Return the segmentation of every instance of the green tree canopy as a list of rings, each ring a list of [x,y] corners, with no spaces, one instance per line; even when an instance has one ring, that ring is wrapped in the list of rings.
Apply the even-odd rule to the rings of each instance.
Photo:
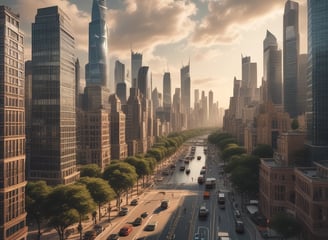
[[[99,220],[101,220],[101,214],[100,210],[101,206],[102,205],[114,199],[116,195],[114,191],[111,187],[106,180],[100,178],[96,178],[84,177],[79,180],[79,182],[85,185],[90,193],[94,201],[98,206],[98,212]]]
[[[242,147],[240,147],[236,145],[235,147],[234,144],[230,144],[232,145],[227,147],[226,148],[222,153],[222,159],[225,161],[229,160],[233,155],[240,155],[245,153],[247,151]]]
[[[111,164],[105,168],[103,175],[103,178],[108,181],[119,198],[121,196],[122,192],[123,192],[134,186],[134,184],[136,181],[138,176],[136,172],[135,167],[125,162],[121,162],[119,163]]]
[[[34,218],[37,224],[38,228],[38,239],[40,239],[41,233],[41,223],[44,218],[45,212],[45,202],[48,196],[48,195],[51,191],[51,187],[48,186],[45,181],[28,181],[27,185],[26,186],[26,197],[25,195],[26,209],[28,215]]]
[[[80,168],[80,176],[83,177],[101,177],[101,168],[96,164],[88,164],[86,165],[82,165]]]
[[[296,236],[300,233],[301,229],[301,226],[299,222],[292,216],[284,212],[280,212],[273,216],[273,217],[270,221],[270,225],[273,229],[284,237],[287,238]]]
[[[53,190],[48,196],[46,203],[47,206],[45,214],[49,221],[49,225],[55,228],[59,236],[60,240],[63,240],[64,234],[65,229],[71,225],[81,220],[82,216],[90,212],[94,209],[95,205],[94,201],[93,201],[89,192],[85,186],[80,184],[76,185],[60,185],[56,186]]]
[[[257,145],[255,149],[252,151],[252,155],[258,156],[260,158],[272,158],[273,156],[273,150],[271,146],[266,144],[261,144]]]

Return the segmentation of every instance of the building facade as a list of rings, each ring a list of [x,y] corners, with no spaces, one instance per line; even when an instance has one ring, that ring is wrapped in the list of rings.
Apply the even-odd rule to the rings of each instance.
[[[278,46],[276,38],[271,32],[267,31],[266,37],[263,42],[263,83],[264,90],[263,97],[262,101],[265,102],[270,101],[274,104],[282,104],[282,59],[281,50],[278,50]]]
[[[137,82],[139,70],[141,68],[142,64],[142,59],[143,55],[140,53],[135,52],[131,51],[131,82],[132,88],[138,89],[137,88]]]
[[[170,72],[165,72],[163,78],[163,106],[164,108],[169,107],[170,109],[171,105],[171,79]]]
[[[108,29],[106,21],[106,15],[107,9],[105,0],[93,0],[91,21],[89,24],[89,44],[88,57],[89,61],[85,68],[86,80],[86,85],[98,85],[109,88],[114,86],[110,86],[108,80],[109,73],[108,44]]]
[[[44,180],[51,185],[72,183],[80,177],[76,167],[76,119],[75,96],[75,42],[69,18],[57,5],[52,7],[38,9],[35,21],[32,25],[32,62],[33,66],[32,71],[32,129],[31,159],[29,169],[29,180]]]
[[[0,6],[0,239],[9,240],[23,240],[27,239],[27,233],[25,203],[25,188],[26,184],[25,171],[25,110],[24,87],[24,37],[20,27],[20,21],[19,16],[6,6]]]
[[[328,26],[328,1],[322,1],[308,0],[308,72],[307,87],[308,85],[307,94],[307,110],[306,114],[307,118],[307,127],[308,135],[307,140],[310,147],[311,155],[311,159],[315,161],[326,160],[328,152],[328,93],[327,95],[328,89],[327,81],[328,75]]]
[[[288,0],[285,5],[284,15],[283,20],[283,77],[284,105],[284,110],[289,113],[291,118],[295,118],[299,114],[298,105],[298,86],[299,76],[298,78],[299,70],[299,30],[298,17],[299,7],[297,2],[292,1]]]

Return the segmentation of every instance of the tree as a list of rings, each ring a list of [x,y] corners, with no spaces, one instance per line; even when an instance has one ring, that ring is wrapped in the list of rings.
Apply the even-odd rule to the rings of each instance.
[[[292,130],[295,130],[299,128],[299,123],[297,119],[293,119],[291,125]]]
[[[26,210],[29,216],[33,217],[35,220],[37,224],[38,230],[38,239],[42,238],[41,237],[41,223],[44,218],[45,206],[44,204],[46,199],[48,195],[51,191],[51,187],[48,186],[45,181],[40,181],[32,182],[34,181],[29,181],[26,186],[26,195],[25,199],[26,205]]]
[[[100,178],[96,178],[84,177],[79,180],[79,182],[85,185],[90,193],[94,201],[98,206],[98,210],[99,222],[101,219],[101,205],[102,205],[114,199],[115,197],[115,193],[113,189],[111,187],[106,180]]]
[[[83,177],[101,177],[101,171],[100,167],[96,164],[89,164],[81,166],[80,171],[80,176]]]
[[[270,227],[272,227],[276,232],[280,234],[285,238],[293,237],[298,235],[301,230],[301,226],[299,222],[292,216],[284,212],[280,212],[276,214],[275,214],[270,221]]]
[[[137,175],[138,175],[138,179],[143,178],[145,177],[143,176],[149,175],[151,172],[151,170],[145,159],[139,159],[135,157],[127,157],[124,161],[135,167]],[[137,196],[138,194],[138,180],[137,182]]]
[[[46,208],[46,216],[49,220],[49,225],[55,228],[59,236],[60,240],[64,240],[65,229],[71,225],[78,222],[81,230],[80,233],[80,239],[82,239],[82,224],[81,226],[82,217],[89,213],[94,209],[95,205],[93,201],[89,192],[85,186],[81,184],[76,184],[74,185],[60,185],[56,186],[53,190],[48,196],[46,202],[47,206],[52,206]]]
[[[245,153],[246,151],[245,149],[236,145],[237,146],[230,146],[225,149],[222,153],[222,159],[225,161],[229,160],[231,156],[236,155],[240,155]]]
[[[136,168],[125,162],[121,162],[119,163],[111,164],[105,168],[103,175],[103,178],[108,181],[110,185],[111,185],[117,196],[118,200],[121,198],[121,194],[125,191],[128,191],[129,188],[133,187],[137,179],[137,174],[135,169]],[[120,208],[120,201],[118,201],[118,204]]]
[[[271,146],[266,144],[259,144],[259,146],[258,144],[254,150],[253,150],[251,154],[255,156],[258,156],[260,158],[272,158],[273,156],[273,150]]]

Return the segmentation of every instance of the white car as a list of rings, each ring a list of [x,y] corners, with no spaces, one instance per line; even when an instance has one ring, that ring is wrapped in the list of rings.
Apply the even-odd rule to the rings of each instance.
[[[203,234],[197,233],[195,233],[194,238],[194,240],[205,240],[205,238],[201,235]]]

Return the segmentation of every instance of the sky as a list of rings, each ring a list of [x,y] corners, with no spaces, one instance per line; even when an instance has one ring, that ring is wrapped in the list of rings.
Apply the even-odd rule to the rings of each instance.
[[[219,101],[219,107],[228,108],[229,104],[229,99],[232,94],[233,78],[241,79],[241,56],[250,56],[253,63],[257,61],[258,77],[258,87],[260,84],[262,75],[263,43],[267,29],[277,37],[279,48],[282,48],[282,24],[285,0],[107,0],[107,21],[109,32],[110,81],[114,81],[114,64],[117,59],[125,64],[125,69],[130,72],[131,66],[131,50],[143,53],[143,66],[149,66],[152,73],[153,87],[157,87],[158,91],[162,92],[163,73],[168,70],[171,74],[172,84],[172,94],[174,89],[180,87],[180,68],[190,61],[191,95],[193,101],[194,89],[204,90],[206,95],[211,89],[214,93],[214,101]],[[88,25],[91,19],[92,0],[1,0],[1,5],[9,6],[15,12],[20,14],[21,26],[25,36],[25,60],[31,60],[31,25],[34,21],[37,9],[57,5],[71,18],[76,44],[76,54],[80,61],[81,69],[81,77],[84,81],[84,67],[88,60]],[[307,39],[306,26],[307,22],[306,9],[306,0],[294,0],[300,4],[300,53],[307,53]]]

